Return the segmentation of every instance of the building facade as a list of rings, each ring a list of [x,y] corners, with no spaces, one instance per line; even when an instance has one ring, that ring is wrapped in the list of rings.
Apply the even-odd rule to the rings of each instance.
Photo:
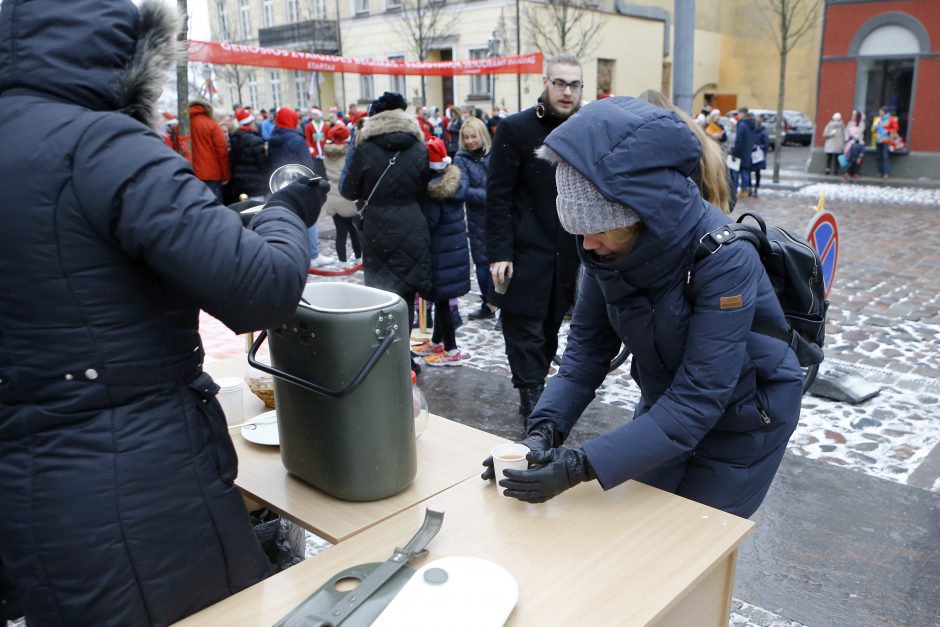
[[[870,144],[870,126],[880,107],[887,106],[898,116],[899,133],[906,141],[907,149],[895,152],[891,158],[894,175],[901,178],[940,178],[940,118],[936,111],[940,98],[940,3],[935,0],[827,0],[825,4],[825,21],[819,67],[818,109],[821,121],[838,111],[846,121],[854,109],[864,112],[867,126],[866,139]],[[810,171],[824,172],[822,124],[817,126]],[[875,174],[875,158],[865,158],[862,175]]]
[[[436,7],[440,25],[427,49],[427,61],[475,59],[493,55],[511,55],[535,51],[530,34],[535,20],[549,21],[551,8],[544,0],[519,0],[517,9],[516,0],[208,0],[212,40],[353,57],[415,60],[414,2]],[[539,74],[483,76],[431,77],[313,73],[257,68],[218,66],[215,73],[222,104],[250,104],[259,109],[284,104],[303,109],[315,104],[323,108],[368,102],[386,90],[399,91],[413,104],[473,106],[487,111],[502,106],[512,112],[532,105],[543,88]],[[582,25],[596,25],[580,57],[584,68],[584,99],[592,99],[603,93],[634,96],[650,87],[671,95],[674,0],[631,2],[624,0],[573,0]],[[778,55],[767,39],[767,16],[749,0],[699,0],[696,4],[694,62],[694,111],[709,103],[756,108],[776,108]],[[814,115],[819,33],[818,24],[790,54],[786,106]]]

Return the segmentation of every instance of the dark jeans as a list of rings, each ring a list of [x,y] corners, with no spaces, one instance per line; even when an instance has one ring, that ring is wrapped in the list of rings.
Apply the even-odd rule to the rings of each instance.
[[[443,342],[445,350],[449,351],[457,348],[453,315],[449,300],[434,301],[435,312],[432,338],[432,342],[436,344]]]
[[[475,264],[475,271],[483,302],[485,303],[489,302],[487,297],[492,287],[492,276],[490,272],[488,263],[481,263],[479,264]]]
[[[755,191],[759,189],[761,180],[761,170],[755,170],[751,172],[752,180],[752,184],[751,189]]]
[[[826,153],[826,173],[836,175],[839,173],[840,166],[839,165],[838,158],[841,153]]]
[[[740,172],[729,168],[730,186],[730,192],[733,197],[737,194],[740,182]]]
[[[890,159],[890,145],[888,142],[885,142],[877,144],[877,167],[880,174],[886,175],[890,175],[892,171]]]
[[[362,255],[361,245],[358,230],[353,226],[352,219],[336,215],[332,216],[336,232],[336,245],[337,257],[339,261],[343,262],[347,261],[346,248],[346,244],[347,234],[351,242],[354,256],[354,258],[360,258]]]
[[[558,346],[558,332],[563,321],[565,312],[555,312],[554,302],[549,304],[549,312],[545,319],[502,312],[502,329],[514,387],[519,388],[531,387],[543,384]]]
[[[204,182],[217,198],[218,202],[223,203],[223,194],[221,181],[215,180],[210,181],[204,181]]]
[[[740,179],[740,188],[743,190],[749,190],[751,185],[751,172],[748,165],[746,168],[742,163],[741,169],[739,173]]]

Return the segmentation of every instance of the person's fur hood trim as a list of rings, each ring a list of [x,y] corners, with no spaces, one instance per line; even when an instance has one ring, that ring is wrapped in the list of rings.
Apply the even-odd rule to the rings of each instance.
[[[165,73],[176,65],[178,46],[177,38],[180,23],[174,7],[161,0],[144,0],[138,8],[139,16],[138,28],[139,34],[134,54],[118,81],[116,88],[118,95],[119,111],[157,130],[162,126],[163,118],[155,106],[162,92]]]
[[[202,98],[195,98],[190,100],[188,104],[189,108],[191,108],[194,106],[199,106],[203,108],[208,116],[214,119],[214,109],[211,103],[206,100]]]
[[[377,136],[395,132],[411,133],[419,142],[424,143],[424,135],[414,117],[404,111],[396,109],[375,114],[367,118],[361,130],[357,135],[356,140],[357,147],[363,141]]]
[[[535,156],[556,165],[564,160],[553,150],[546,145],[542,145],[533,152],[535,152]]]
[[[343,158],[348,152],[348,143],[336,144],[329,143],[323,145],[323,153],[325,157],[337,159],[336,158]]]
[[[427,187],[429,197],[435,199],[445,199],[450,198],[455,195],[459,188],[461,180],[461,172],[458,166],[452,165],[448,165],[441,176],[432,178]]]

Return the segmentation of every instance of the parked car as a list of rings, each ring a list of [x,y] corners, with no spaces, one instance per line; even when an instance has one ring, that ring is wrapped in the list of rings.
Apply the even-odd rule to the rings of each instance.
[[[804,146],[808,146],[812,141],[814,133],[815,127],[811,119],[804,113],[792,110],[784,110],[784,117],[786,124],[786,135],[784,139],[784,143],[797,144]]]

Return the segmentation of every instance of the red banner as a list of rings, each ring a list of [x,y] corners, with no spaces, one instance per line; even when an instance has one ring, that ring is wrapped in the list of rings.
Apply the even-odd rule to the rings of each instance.
[[[457,61],[395,61],[381,58],[359,59],[226,43],[189,40],[189,61],[218,64],[256,66],[318,72],[440,76],[496,74],[542,73],[543,53]]]

